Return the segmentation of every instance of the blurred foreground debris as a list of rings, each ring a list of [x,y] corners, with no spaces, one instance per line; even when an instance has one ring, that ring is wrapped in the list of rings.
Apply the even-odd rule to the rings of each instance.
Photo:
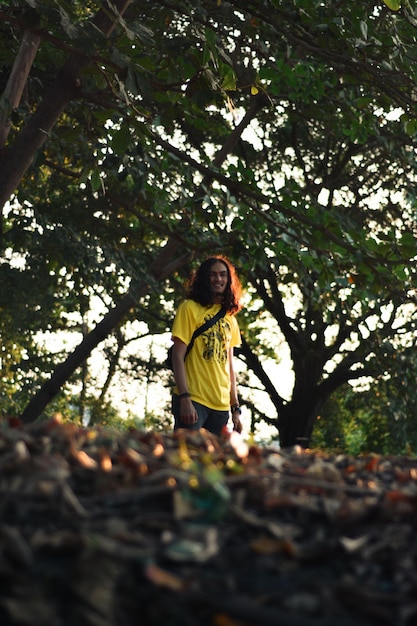
[[[122,626],[160,624],[184,626],[322,626],[411,625],[417,623],[417,460],[403,457],[327,455],[297,448],[281,450],[249,446],[236,432],[218,439],[206,431],[165,434],[134,431],[119,433],[98,429],[84,429],[56,420],[24,426],[15,421],[2,424],[0,433],[0,623],[27,626]]]

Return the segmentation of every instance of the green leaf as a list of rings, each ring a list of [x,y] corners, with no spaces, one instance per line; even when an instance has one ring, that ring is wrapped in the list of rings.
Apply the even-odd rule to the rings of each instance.
[[[394,11],[396,11],[400,9],[401,5],[401,0],[384,0],[384,2],[388,8],[389,8]]]
[[[417,120],[415,117],[414,119],[410,119],[406,121],[404,125],[405,131],[409,136],[413,136],[417,131]]]
[[[111,146],[114,152],[120,156],[124,155],[130,142],[131,137],[130,130],[128,125],[124,125],[122,128],[114,133],[111,142]]]
[[[92,171],[91,178],[91,186],[93,190],[93,191],[97,191],[101,188],[101,183],[100,170],[96,169]]]
[[[222,77],[221,88],[226,91],[232,91],[236,90],[236,77],[234,72],[232,68],[228,65],[222,64],[221,69],[222,73]]]

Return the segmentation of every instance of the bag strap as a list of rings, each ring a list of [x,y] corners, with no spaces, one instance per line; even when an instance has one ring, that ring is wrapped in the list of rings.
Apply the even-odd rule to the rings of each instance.
[[[188,344],[184,358],[184,360],[192,348],[194,344],[195,339],[209,328],[221,318],[224,317],[227,311],[225,307],[222,307],[215,315],[208,320],[201,326],[195,330],[193,334],[189,344]]]

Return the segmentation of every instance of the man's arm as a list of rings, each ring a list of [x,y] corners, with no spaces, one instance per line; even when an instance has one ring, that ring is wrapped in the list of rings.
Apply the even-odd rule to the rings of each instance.
[[[172,356],[173,370],[175,380],[179,396],[189,393],[186,375],[184,359],[187,347],[187,345],[177,337],[173,337],[174,344]],[[185,396],[180,399],[180,417],[182,422],[189,425],[196,423],[198,418],[197,413],[191,401],[190,396]]]
[[[230,403],[231,407],[239,406],[237,388],[236,377],[234,367],[234,361],[233,348],[229,348],[228,360],[229,360],[230,387]],[[232,411],[232,415],[233,427],[239,434],[242,430],[242,425],[240,419],[240,409],[238,410]]]

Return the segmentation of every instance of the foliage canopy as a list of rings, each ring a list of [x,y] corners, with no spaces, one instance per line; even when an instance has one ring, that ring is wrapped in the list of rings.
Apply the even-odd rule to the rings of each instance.
[[[181,294],[178,288],[193,257],[196,261],[215,250],[228,253],[247,284],[248,306],[241,318],[244,341],[239,355],[269,395],[276,413],[267,414],[251,400],[254,422],[261,419],[278,428],[282,445],[309,440],[319,410],[331,393],[356,379],[389,375],[396,366],[391,354],[412,344],[415,336],[415,260],[416,26],[417,14],[409,2],[324,3],[312,0],[233,2],[161,3],[120,1],[115,3],[16,1],[0,5],[2,51],[0,180],[2,279],[1,303],[4,394],[11,398],[22,385],[9,385],[14,370],[32,390],[59,364],[59,382],[52,382],[40,405],[30,404],[24,419],[32,419],[70,378],[96,345],[111,332],[115,335],[114,369],[126,340],[119,330],[121,320],[135,320],[134,305],[152,335],[169,328],[168,301],[172,311]],[[285,398],[265,364],[267,357],[279,360],[280,345],[259,340],[259,318],[276,327],[290,352],[295,387]],[[61,363],[62,355],[38,354],[36,332],[76,328],[84,337],[84,347]],[[105,324],[90,331],[83,326],[94,293],[110,308]]]

